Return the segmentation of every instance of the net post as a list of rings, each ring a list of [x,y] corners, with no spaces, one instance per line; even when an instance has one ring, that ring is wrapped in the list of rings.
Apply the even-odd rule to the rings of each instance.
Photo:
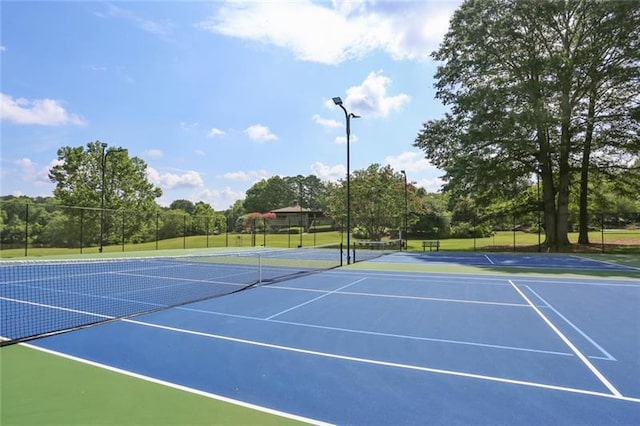
[[[340,264],[340,267],[344,266],[343,265],[343,255],[344,253],[343,248],[343,244],[342,241],[339,245]]]
[[[259,274],[258,283],[261,284],[262,284],[262,261],[261,263],[262,254],[260,253],[258,253],[258,266]]]
[[[357,259],[356,261],[356,244],[354,240],[353,245],[353,250],[352,248],[353,252],[351,253],[353,253],[352,258],[353,256],[353,263],[356,263]]]

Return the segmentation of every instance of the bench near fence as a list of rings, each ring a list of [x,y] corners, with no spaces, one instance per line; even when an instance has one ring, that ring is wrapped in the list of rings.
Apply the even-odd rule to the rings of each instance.
[[[430,240],[426,241],[423,241],[422,244],[423,251],[426,251],[426,248],[429,248],[430,253],[432,250],[439,251],[440,242],[437,240]]]

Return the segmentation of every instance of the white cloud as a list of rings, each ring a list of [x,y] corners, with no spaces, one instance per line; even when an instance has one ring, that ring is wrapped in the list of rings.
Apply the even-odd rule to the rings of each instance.
[[[213,138],[218,136],[222,136],[226,135],[226,132],[214,127],[209,130],[207,134],[208,137]]]
[[[345,124],[339,122],[336,120],[332,119],[328,119],[320,117],[318,114],[316,114],[312,116],[313,121],[319,124],[324,127],[331,128],[337,128],[345,126],[343,125]]]
[[[40,166],[31,159],[26,157],[13,161],[13,164],[17,167],[19,176],[21,176],[23,181],[32,183],[38,186],[50,186],[51,182],[48,175],[51,168],[56,165],[62,164],[62,160],[54,159],[48,164],[44,166]]]
[[[426,60],[438,44],[447,30],[450,17],[460,1],[420,2],[334,1],[331,5],[319,4],[309,0],[291,1],[247,2],[229,1],[223,4],[212,17],[196,25],[200,28],[218,34],[269,44],[290,50],[298,59],[328,64],[337,64],[347,60],[360,58],[376,50],[382,50],[395,59],[412,59]]]
[[[392,82],[390,78],[384,75],[383,70],[376,72],[371,72],[360,86],[353,86],[346,90],[347,95],[344,102],[348,110],[364,117],[387,117],[390,112],[398,110],[411,99],[409,96],[403,93],[391,96],[387,94],[387,88]]]
[[[23,98],[14,98],[6,94],[0,93],[0,115],[1,119],[13,122],[19,124],[27,124],[57,126],[58,125],[86,125],[85,121],[75,114],[67,112],[62,106],[59,101],[47,98],[43,99],[30,100]]]
[[[216,211],[224,210],[230,207],[236,201],[240,199],[245,199],[246,193],[242,191],[233,191],[230,187],[226,187],[222,190],[206,189],[196,192],[192,198],[193,202],[202,201],[209,203]]]
[[[194,151],[196,155],[201,156],[205,156],[205,152],[202,150],[196,150]]]
[[[202,177],[197,171],[187,171],[181,174],[169,173],[161,173],[157,170],[151,167],[147,167],[147,176],[150,182],[164,190],[168,190],[180,187],[202,187],[204,184]]]
[[[428,192],[432,193],[437,192],[441,192],[444,181],[437,177],[433,178],[427,178],[419,179],[415,182],[415,186],[423,188]]]
[[[346,177],[346,170],[345,166],[341,165],[329,166],[324,164],[320,162],[316,162],[311,165],[312,174],[316,175],[320,180],[325,181],[330,181],[334,182]]]
[[[157,36],[165,40],[170,41],[173,26],[169,23],[165,22],[163,23],[140,17],[130,10],[115,6],[116,5],[110,3],[106,5],[107,8],[106,13],[96,12],[95,15],[102,18],[118,18],[127,20],[132,23],[140,29],[144,31]]]
[[[272,133],[268,127],[258,124],[251,126],[244,130],[244,131],[249,137],[251,139],[258,142],[264,142],[272,140],[277,140],[279,137]]]
[[[229,172],[224,174],[223,177],[226,179],[240,181],[258,181],[271,176],[264,168],[259,170],[251,171],[245,171]]]
[[[187,122],[181,121],[179,124],[182,129],[187,132],[190,132],[195,130],[199,127],[199,123],[197,122]]]
[[[438,170],[426,159],[422,153],[418,152],[405,151],[396,156],[387,156],[384,161],[384,163],[390,165],[395,171],[404,170],[408,173],[429,170],[434,172]]]
[[[3,52],[7,50],[5,46],[4,45],[0,45],[0,52]]]
[[[162,157],[163,153],[161,150],[157,149],[150,149],[145,152],[145,154],[146,156],[154,159]]]
[[[407,174],[407,179],[412,182],[417,186],[423,188],[429,192],[439,192],[444,182],[438,175],[444,174],[440,170],[435,167],[419,152],[405,151],[396,156],[387,156],[383,162],[389,165],[396,171],[405,170]],[[412,174],[421,176],[417,178],[412,177]],[[425,174],[433,177],[423,177]]]

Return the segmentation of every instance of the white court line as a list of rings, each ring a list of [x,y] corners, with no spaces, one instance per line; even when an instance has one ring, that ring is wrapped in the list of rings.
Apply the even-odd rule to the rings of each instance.
[[[622,397],[622,395],[594,365],[590,362],[586,356],[582,354],[578,348],[542,313],[539,308],[535,306],[525,294],[514,284],[512,280],[508,280],[512,286],[523,298],[540,317],[564,342],[576,355],[583,363],[602,383],[614,395],[618,397]]]
[[[605,356],[607,360],[616,361],[616,359],[609,353],[592,339],[589,336],[576,326],[567,318],[552,306],[543,298],[536,292],[527,285],[524,286],[547,306],[550,309],[570,326],[582,336]]]
[[[343,289],[368,279],[365,277],[352,282],[345,285],[332,291],[327,292],[321,295],[302,303],[272,315],[266,318],[266,320],[270,320],[285,313],[289,312],[303,306],[338,292]]]
[[[124,322],[181,333],[203,337],[268,348],[303,354],[367,364],[397,368],[451,376],[482,380],[486,381],[518,385],[537,388],[615,399],[629,402],[640,403],[640,398],[628,397],[618,393],[616,394],[546,384],[477,374],[412,365],[356,357],[316,351],[267,343],[207,333],[133,320],[125,319]]]
[[[611,265],[620,267],[620,266],[624,268],[622,269],[618,269],[620,272],[620,270],[624,270],[625,268],[629,268],[632,270],[640,270],[640,268],[635,267],[627,265],[623,265],[619,264],[609,261],[600,260],[587,257],[582,257],[575,255],[569,255],[569,257],[578,259],[584,261],[586,260],[589,261]]]
[[[101,314],[85,311],[74,309],[57,306],[28,301],[23,300],[4,297],[0,296],[0,300],[3,300],[15,303],[28,305],[46,308],[68,312],[82,314],[90,316],[108,319],[115,319],[116,317]]]
[[[484,255],[484,256],[490,263],[491,264],[495,264],[492,260],[488,255]]]
[[[371,331],[328,326],[273,319],[267,319],[256,317],[212,311],[183,307],[178,307],[175,309],[205,314],[250,320],[254,321],[269,322],[306,328],[328,330],[356,334],[395,338],[409,340],[451,344],[485,348],[548,354],[562,356],[574,356],[574,353],[552,351],[536,349],[508,346],[457,340],[426,337],[406,335]]]
[[[96,362],[40,347],[29,344],[22,344],[23,346],[81,363],[121,374],[138,379],[172,388],[177,390],[184,391],[209,398],[266,413],[318,426],[328,426],[332,424],[324,422],[280,411],[215,394],[184,386],[158,379],[136,373]]]

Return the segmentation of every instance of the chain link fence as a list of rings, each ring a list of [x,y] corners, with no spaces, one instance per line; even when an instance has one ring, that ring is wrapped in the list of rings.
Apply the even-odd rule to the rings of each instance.
[[[12,256],[21,255],[28,256],[31,249],[46,248],[48,254],[80,253],[225,247],[279,246],[284,247],[312,246],[338,242],[344,238],[344,228],[324,216],[244,217],[232,222],[218,213],[207,216],[181,214],[171,211],[130,211],[62,206],[48,203],[28,203],[15,201],[0,201],[0,242],[2,251],[13,250]],[[440,250],[515,251],[541,252],[554,250],[545,246],[545,230],[537,214],[529,212],[524,214],[496,214],[484,217],[473,215],[463,220],[430,214],[409,221],[409,247],[417,251],[423,248],[417,240],[436,240]],[[593,214],[590,220],[588,245],[577,246],[577,228],[574,223],[570,237],[571,249],[580,252],[631,253],[640,251],[640,212]],[[358,235],[364,228],[354,223],[351,230],[353,239],[364,238]],[[404,221],[398,219],[398,228],[390,231],[390,238],[397,238]],[[320,236],[332,231],[334,241]]]
[[[48,254],[65,253],[90,253],[128,251],[230,247],[247,247],[275,245],[282,247],[314,246],[327,243],[326,239],[318,240],[318,233],[334,231],[338,228],[326,217],[255,218],[251,219],[241,218],[232,223],[220,213],[204,216],[192,215],[170,211],[136,211],[72,207],[41,203],[29,203],[14,201],[0,201],[0,241],[2,251],[18,250],[27,257],[33,249],[46,248]]]

